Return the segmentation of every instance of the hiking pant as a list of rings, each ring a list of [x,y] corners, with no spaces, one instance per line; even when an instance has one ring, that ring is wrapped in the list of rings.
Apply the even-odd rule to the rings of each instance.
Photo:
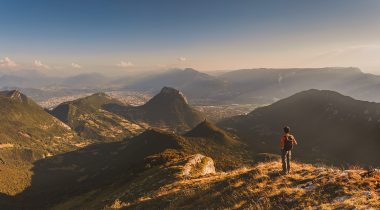
[[[282,164],[283,171],[284,173],[289,172],[290,172],[290,168],[292,167],[290,167],[291,155],[291,150],[287,151],[283,150],[281,150]]]

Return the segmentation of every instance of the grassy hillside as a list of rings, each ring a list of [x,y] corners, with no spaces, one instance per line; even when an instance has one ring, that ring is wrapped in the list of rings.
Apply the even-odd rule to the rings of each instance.
[[[184,157],[195,154],[200,153],[214,159],[219,170],[224,169],[232,169],[249,164],[249,157],[244,145],[218,142],[206,137],[189,138],[158,130],[148,130],[143,133],[131,139],[109,143],[95,144],[82,149],[47,158],[34,163],[32,170],[33,174],[28,188],[18,195],[13,197],[5,196],[0,201],[4,206],[21,209],[27,208],[34,208],[38,209],[50,207],[58,203],[64,202],[78,196],[80,197],[89,193],[101,192],[109,186],[122,185],[131,181],[138,177],[147,169],[156,165],[160,165],[173,158]],[[158,155],[165,152],[166,157],[158,160],[151,160],[149,157],[153,155]],[[19,202],[24,200],[24,204]]]
[[[51,156],[76,149],[85,142],[78,138],[75,134],[69,127],[47,113],[33,101],[18,91],[4,91],[0,93],[0,145],[0,192],[8,194],[13,194],[20,192],[29,185],[32,172],[28,170],[32,167],[32,162],[39,159]]]
[[[152,174],[153,179],[138,179],[132,184],[125,186],[124,194],[116,199],[109,207],[120,207],[124,209],[148,209],[152,208],[167,209],[308,209],[350,209],[354,208],[361,209],[380,209],[380,192],[379,187],[380,173],[372,174],[367,176],[365,171],[356,170],[346,171],[330,168],[317,167],[299,163],[294,165],[294,171],[291,175],[283,176],[279,175],[280,162],[259,163],[255,166],[226,172],[221,172],[203,177],[191,179],[184,179],[180,177],[175,180],[154,185],[154,177],[163,175],[156,172]],[[138,195],[129,192],[133,192],[141,186],[155,186],[144,190],[144,194]]]
[[[73,198],[58,205],[54,209],[68,209],[72,208],[87,209],[109,209],[376,209],[380,208],[380,188],[379,184],[380,178],[380,172],[367,173],[361,169],[343,171],[335,168],[313,166],[308,164],[296,163],[292,174],[284,176],[279,174],[281,166],[279,162],[265,162],[249,167],[236,169],[231,171],[211,173],[204,176],[186,177],[182,173],[185,158],[179,156],[175,157],[171,155],[168,159],[167,153],[149,158],[152,160],[170,159],[163,165],[151,165],[132,181],[121,185],[114,185]]]
[[[90,96],[61,104],[52,110],[51,114],[70,126],[74,130],[78,133],[79,136],[97,141],[109,141],[120,140],[126,137],[129,137],[141,132],[143,129],[140,125],[127,120],[106,110],[102,107],[108,104],[114,104],[123,105],[120,101],[114,99],[103,93],[98,93]]]
[[[34,102],[18,91],[7,91],[0,93],[0,106],[2,107],[0,110],[0,149],[2,153],[3,159],[8,159],[9,152],[14,150],[25,151],[33,150],[31,151],[33,152],[13,153],[19,157],[9,157],[9,159],[28,159],[32,160],[43,156],[47,156],[63,152],[75,148],[74,144],[76,143],[75,135],[68,126],[62,123],[57,119],[47,113]]]
[[[380,170],[367,171],[357,167],[350,170],[341,170],[336,168],[299,163],[294,163],[291,175],[281,175],[281,165],[279,161],[263,162],[253,165],[244,145],[228,133],[205,121],[183,136],[157,130],[148,130],[134,138],[115,142],[92,145],[82,149],[44,159],[34,163],[32,180],[29,187],[21,193],[15,196],[0,194],[0,205],[5,209],[340,209],[375,209],[380,208]]]

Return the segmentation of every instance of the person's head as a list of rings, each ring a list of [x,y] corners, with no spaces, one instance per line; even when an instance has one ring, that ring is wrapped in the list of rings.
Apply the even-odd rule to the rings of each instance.
[[[290,133],[290,127],[289,126],[285,126],[283,129],[285,134],[286,132],[286,134],[289,133]]]

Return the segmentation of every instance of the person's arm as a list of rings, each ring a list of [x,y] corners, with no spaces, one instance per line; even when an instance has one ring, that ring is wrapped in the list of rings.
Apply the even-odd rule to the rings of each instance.
[[[298,145],[298,143],[293,135],[293,143],[296,145]]]
[[[284,148],[284,137],[283,135],[280,139],[280,146],[283,151]]]

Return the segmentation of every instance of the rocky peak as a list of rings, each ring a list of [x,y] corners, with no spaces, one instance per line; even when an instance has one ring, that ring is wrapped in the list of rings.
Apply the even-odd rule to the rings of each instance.
[[[181,94],[180,91],[174,88],[170,87],[163,87],[160,92],[159,94],[172,95],[177,95]]]
[[[2,95],[16,101],[23,102],[27,102],[29,101],[27,96],[26,96],[19,91],[17,90],[10,90],[8,91],[2,91],[1,90],[0,95]]]
[[[186,104],[188,104],[186,97],[178,90],[174,88],[170,87],[165,87],[161,89],[160,93],[155,96],[149,101],[146,103],[148,104],[152,103],[163,102],[166,104],[173,102],[182,102]]]

